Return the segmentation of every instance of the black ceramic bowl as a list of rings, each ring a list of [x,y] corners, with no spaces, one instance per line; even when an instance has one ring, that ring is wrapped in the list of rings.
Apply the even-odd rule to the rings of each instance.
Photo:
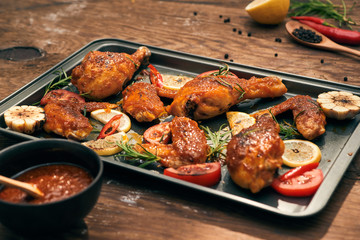
[[[67,163],[74,164],[89,171],[94,179],[88,187],[76,194],[65,199],[54,202],[40,204],[18,203],[12,203],[0,200],[0,221],[3,225],[16,232],[25,234],[29,233],[52,232],[65,229],[77,224],[92,210],[98,199],[101,189],[103,168],[103,164],[98,155],[93,151],[77,142],[61,139],[53,139],[49,140],[34,140],[21,143],[8,147],[0,152],[0,174],[8,177],[12,177],[18,173],[35,166],[50,163]]]

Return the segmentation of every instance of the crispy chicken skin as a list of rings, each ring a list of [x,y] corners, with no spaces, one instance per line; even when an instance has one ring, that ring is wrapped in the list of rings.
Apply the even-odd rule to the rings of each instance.
[[[182,87],[176,95],[171,105],[170,105],[165,109],[171,114],[177,116],[185,116],[195,120],[208,119],[226,112],[232,106],[246,99],[277,97],[282,95],[287,92],[287,89],[280,78],[271,76],[263,78],[257,78],[253,77],[248,80],[230,76],[219,75],[219,76],[199,76],[188,82]]]
[[[137,146],[137,150],[141,152],[145,149],[156,155],[161,159],[160,162],[164,167],[171,167],[176,168],[185,165],[203,163],[206,161],[209,148],[205,134],[198,126],[196,122],[188,118],[184,117],[176,117],[170,122],[170,127],[172,139],[172,144],[155,144],[147,143],[140,145],[143,147]]]
[[[146,47],[140,47],[136,52],[131,55],[124,53],[109,52],[91,51],[85,56],[80,65],[74,68],[72,72],[72,84],[77,87],[80,93],[85,93],[91,98],[100,100],[120,92],[125,84],[131,79],[136,70],[140,67],[141,63],[146,62],[151,55],[150,50]]]
[[[282,165],[282,157],[284,150],[284,144],[279,135],[280,130],[279,125],[275,122],[270,114],[268,113],[257,116],[256,123],[248,128],[244,129],[231,139],[227,146],[227,152],[226,161],[228,170],[233,181],[242,188],[250,189],[251,193],[257,193],[263,188],[267,186],[272,182],[275,171]]]
[[[271,113],[275,116],[289,110],[292,110],[295,123],[298,130],[301,135],[308,140],[312,140],[321,135],[325,133],[326,117],[319,104],[315,101],[309,96],[301,95],[296,96],[292,97],[281,103],[275,106],[270,109]],[[254,114],[254,116],[263,114],[264,111],[270,111],[268,110],[264,110]]]
[[[149,83],[145,82],[137,82],[127,87],[122,93],[123,95],[123,110],[128,113],[133,117],[139,122],[150,122],[158,118],[161,114],[165,112],[164,105],[157,94],[155,87]]]
[[[89,135],[93,128],[89,122],[88,118],[83,115],[83,111],[91,112],[97,109],[110,108],[114,108],[118,107],[117,105],[103,102],[97,102],[77,103],[72,101],[62,100],[55,100],[51,101],[45,105],[44,109],[46,116],[46,121],[43,127],[45,131],[49,133],[53,132],[69,139],[77,140],[81,140],[85,138]]]

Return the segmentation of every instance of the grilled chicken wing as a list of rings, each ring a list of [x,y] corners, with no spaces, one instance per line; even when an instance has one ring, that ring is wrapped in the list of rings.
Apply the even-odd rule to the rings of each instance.
[[[208,119],[226,112],[230,107],[246,99],[277,97],[282,95],[287,92],[287,89],[280,78],[271,76],[263,78],[257,78],[253,77],[248,80],[239,78],[234,76],[227,76],[223,75],[213,76],[199,76],[188,82],[182,87],[176,95],[171,105],[170,105],[165,109],[171,114],[177,116],[185,116],[197,120],[204,119]]]
[[[122,93],[123,95],[123,109],[133,117],[139,122],[150,122],[158,118],[161,114],[165,112],[164,105],[157,94],[155,87],[149,83],[145,82],[137,82],[127,87]]]
[[[306,139],[311,140],[325,133],[326,117],[319,104],[315,101],[309,96],[301,95],[296,96],[292,97],[281,103],[275,106],[270,109],[271,113],[275,116],[289,110],[292,110],[295,123],[298,130]],[[255,113],[254,116],[258,115],[262,115],[266,111],[270,110],[264,110],[257,113]]]
[[[226,161],[228,170],[233,181],[242,188],[250,189],[252,193],[257,193],[263,188],[267,186],[272,182],[275,171],[282,165],[282,157],[284,150],[284,144],[279,135],[280,127],[273,119],[269,112],[262,115],[258,115],[254,125],[241,131],[231,139],[227,146],[227,152]]]
[[[45,131],[49,133],[52,132],[65,137],[69,139],[77,140],[81,140],[85,138],[89,135],[93,128],[89,122],[88,118],[83,115],[83,111],[91,112],[97,109],[110,108],[114,108],[118,107],[117,105],[103,102],[97,102],[77,103],[73,101],[61,100],[55,100],[51,101],[45,105],[44,109],[46,116],[46,121],[43,127]]]
[[[92,51],[85,56],[80,65],[74,68],[72,72],[72,84],[76,86],[80,93],[85,93],[89,96],[95,99],[103,99],[112,95],[114,95],[122,91],[123,87],[132,77],[136,70],[140,67],[141,63],[147,61],[151,54],[149,49],[145,47],[140,47],[136,52],[131,55],[123,53]]]
[[[188,118],[184,117],[176,117],[170,122],[170,127],[172,139],[172,144],[156,144],[146,143],[141,145],[142,147],[138,146],[137,150],[141,152],[145,149],[150,152],[156,155],[161,159],[160,162],[164,167],[172,167],[176,168],[185,165],[203,163],[206,161],[209,148],[205,134],[198,126],[196,122]]]

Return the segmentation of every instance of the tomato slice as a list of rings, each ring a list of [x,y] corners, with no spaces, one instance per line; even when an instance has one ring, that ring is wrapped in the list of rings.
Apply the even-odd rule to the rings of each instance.
[[[313,169],[317,168],[319,164],[317,161],[316,163],[312,163],[297,167],[290,170],[284,174],[279,177],[279,178],[281,181],[285,181],[292,178],[302,174]]]
[[[78,103],[85,103],[85,99],[78,94],[64,89],[57,89],[49,92],[41,99],[40,104],[42,105],[46,105],[49,101],[56,100],[65,100],[72,101]]]
[[[298,197],[305,197],[313,195],[317,190],[322,182],[324,177],[321,169],[313,169],[302,174],[284,181],[282,181],[278,178],[274,179],[271,185],[277,192],[285,196]]]
[[[164,175],[183,180],[189,182],[208,187],[212,186],[216,184],[220,181],[221,177],[221,166],[219,162],[213,162],[209,163],[206,163],[190,165],[183,166],[176,169],[172,168],[166,168],[164,171]]]
[[[151,127],[146,130],[143,135],[144,141],[147,142],[157,144],[161,143],[163,144],[167,144],[170,140],[171,137],[170,122],[165,122],[158,124]]]

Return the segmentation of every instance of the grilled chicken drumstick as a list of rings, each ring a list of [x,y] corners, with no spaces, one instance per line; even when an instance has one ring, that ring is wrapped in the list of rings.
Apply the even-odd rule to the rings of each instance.
[[[170,127],[172,142],[171,144],[163,144],[161,143],[157,144],[149,143],[141,144],[141,146],[137,146],[137,151],[143,152],[145,148],[146,150],[156,155],[160,158],[160,163],[165,167],[171,167],[176,168],[185,165],[195,164],[199,163],[203,163],[206,161],[209,148],[205,134],[198,126],[196,122],[188,118],[184,117],[175,117],[170,123]]]
[[[69,139],[77,140],[81,140],[85,138],[89,135],[93,128],[89,122],[88,118],[86,118],[83,114],[84,111],[90,112],[98,109],[111,108],[115,108],[119,105],[103,102],[91,102],[81,103],[72,101],[64,100],[52,100],[47,103],[44,108],[46,116],[46,121],[43,127],[45,131],[49,133],[52,132],[65,137]]]
[[[140,66],[142,63],[147,61],[151,54],[149,49],[146,47],[140,47],[136,52],[131,55],[124,53],[109,52],[91,51],[85,56],[80,65],[74,68],[72,72],[72,84],[77,87],[80,93],[86,93],[89,97],[100,100],[120,92],[125,84],[130,80],[135,72]]]
[[[289,110],[292,110],[295,123],[296,127],[300,134],[302,134],[305,139],[311,140],[325,133],[326,117],[324,113],[321,109],[320,105],[309,96],[301,95],[296,96],[292,97],[281,103],[270,108],[271,113],[275,116]],[[254,116],[261,115],[265,112],[267,112],[270,110],[263,110],[259,112],[252,115]]]
[[[262,78],[253,77],[248,80],[239,78],[233,75],[208,75],[206,76],[199,76],[188,82],[182,87],[176,95],[171,105],[169,105],[166,109],[169,113],[175,116],[185,116],[195,120],[208,119],[226,112],[230,107],[246,99],[264,98],[281,96],[288,91],[280,78],[273,76]]]
[[[233,181],[242,188],[250,189],[252,193],[257,193],[263,188],[267,186],[272,182],[275,171],[282,165],[282,157],[284,150],[284,144],[279,135],[280,129],[279,125],[274,120],[269,112],[256,116],[256,123],[248,128],[244,129],[241,131],[231,139],[227,146],[227,152],[226,161],[228,170]]]
[[[161,114],[165,112],[164,105],[157,94],[155,87],[149,83],[145,82],[137,82],[127,87],[122,93],[123,95],[123,104],[122,106],[125,112],[129,113],[133,117],[139,122],[150,122],[158,118]]]

